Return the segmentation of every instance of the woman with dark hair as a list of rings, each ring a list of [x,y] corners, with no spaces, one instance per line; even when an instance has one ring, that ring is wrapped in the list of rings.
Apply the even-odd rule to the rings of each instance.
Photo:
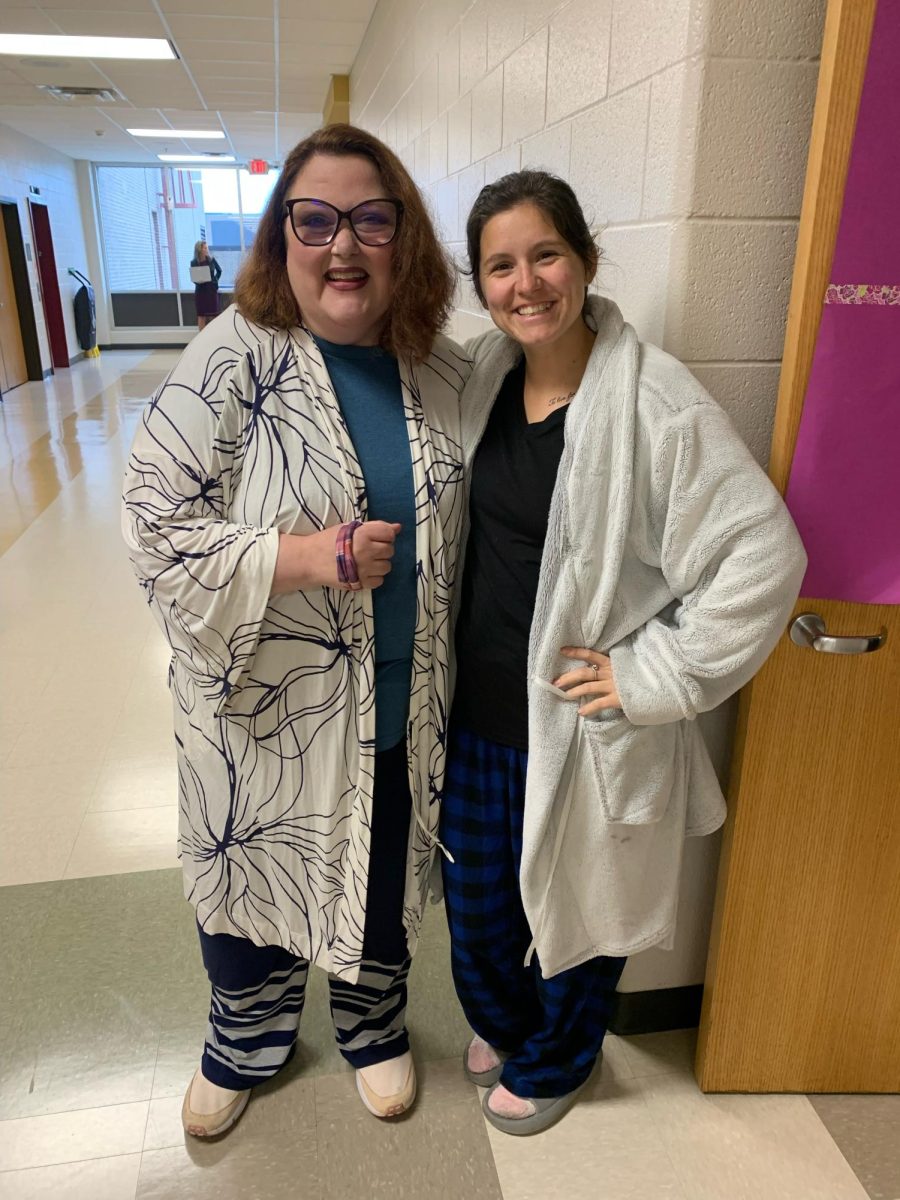
[[[235,304],[195,339],[145,412],[131,455],[124,496],[124,533],[140,583],[173,652],[169,681],[174,700],[180,783],[180,850],[186,895],[194,906],[212,998],[203,1058],[184,1099],[185,1131],[202,1138],[224,1133],[240,1117],[253,1086],[272,1077],[293,1055],[310,963],[327,970],[336,1039],[367,1109],[379,1118],[400,1115],[415,1099],[416,1079],[405,1026],[406,978],[421,923],[442,795],[448,686],[448,624],[463,501],[458,400],[470,364],[440,333],[452,295],[454,277],[413,182],[393,152],[363,130],[334,124],[300,142],[285,163],[236,286]]]
[[[786,624],[804,571],[805,554],[784,504],[718,407],[680,362],[638,339],[612,302],[587,294],[600,256],[573,191],[544,171],[522,171],[483,188],[468,219],[467,240],[474,287],[498,328],[467,346],[475,361],[462,401],[464,458],[470,482],[470,517],[456,634],[457,677],[440,834],[449,856],[442,862],[455,984],[475,1037],[464,1052],[465,1073],[488,1090],[483,1110],[490,1123],[509,1134],[537,1133],[564,1115],[591,1074],[606,1032],[611,1003],[627,954],[672,944],[684,837],[711,833],[725,819],[722,795],[694,717],[724,701],[759,669]]]
[[[201,331],[218,313],[218,288],[222,270],[215,257],[210,255],[208,245],[204,239],[195,243],[194,256],[191,262],[191,276],[195,283],[195,304],[198,326]]]

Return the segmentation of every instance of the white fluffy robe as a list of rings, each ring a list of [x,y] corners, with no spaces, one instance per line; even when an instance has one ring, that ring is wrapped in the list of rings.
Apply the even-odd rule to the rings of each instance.
[[[368,878],[375,724],[372,593],[317,588],[269,598],[280,533],[308,534],[367,514],[363,476],[320,352],[306,330],[277,331],[252,325],[231,307],[196,337],[148,407],[137,431],[125,481],[123,529],[139,582],[173,652],[170,674],[178,749],[180,818],[179,845],[185,888],[204,930],[284,947],[353,983],[360,967]],[[419,366],[399,364],[416,499],[417,613],[407,746],[415,818],[410,833],[404,918],[411,952],[415,948],[436,836],[443,779],[449,664],[449,603],[454,580],[463,500],[458,398],[470,366],[452,342],[439,338],[429,358]]]
[[[565,446],[552,502],[529,649],[529,756],[521,879],[522,897],[544,974],[548,977],[599,954],[624,955],[673,942],[684,836],[708,834],[724,821],[725,802],[694,718],[724,701],[756,673],[780,637],[796,599],[807,561],[802,544],[782,500],[720,409],[685,367],[656,347],[641,344],[612,301],[592,297],[588,315],[598,334],[582,383],[567,416]],[[489,333],[466,347],[476,363],[463,397],[463,444],[469,468],[503,379],[522,351],[501,333]],[[595,719],[579,718],[576,705],[547,684],[572,665],[559,652],[566,645],[590,647],[609,654],[623,707]]]

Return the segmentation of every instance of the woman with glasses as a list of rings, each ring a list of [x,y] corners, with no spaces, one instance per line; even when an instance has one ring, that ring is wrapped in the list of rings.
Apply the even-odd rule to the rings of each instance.
[[[211,256],[206,241],[202,240],[195,243],[194,256],[191,262],[191,276],[195,283],[195,304],[198,326],[201,331],[218,313],[218,288],[222,270],[215,257]]]
[[[139,581],[173,651],[169,682],[174,700],[180,783],[180,849],[186,894],[194,906],[212,999],[203,1057],[183,1102],[184,1129],[201,1138],[223,1133],[238,1120],[253,1086],[275,1075],[294,1053],[310,963],[327,971],[335,1036],[366,1108],[377,1117],[399,1116],[415,1099],[416,1079],[405,1024],[406,978],[421,924],[430,868],[436,852],[448,694],[448,621],[463,501],[457,403],[469,364],[440,333],[451,301],[454,277],[414,184],[394,153],[362,130],[335,124],[312,134],[289,154],[236,284],[234,305],[195,340],[147,409],[134,441],[124,496],[124,533]]]
[[[469,529],[455,638],[457,674],[441,825],[444,879],[456,990],[475,1036],[463,1055],[467,1076],[487,1089],[483,1113],[494,1127],[513,1135],[533,1134],[555,1123],[575,1101],[600,1052],[626,956],[673,940],[684,838],[709,833],[721,825],[726,808],[695,717],[725,700],[760,667],[784,628],[803,575],[805,555],[785,506],[722,412],[685,367],[655,347],[641,343],[612,302],[587,293],[601,256],[574,193],[564,181],[542,171],[521,171],[483,188],[467,221],[467,243],[475,289],[497,328],[468,346],[475,363],[462,402],[464,455],[470,480]]]

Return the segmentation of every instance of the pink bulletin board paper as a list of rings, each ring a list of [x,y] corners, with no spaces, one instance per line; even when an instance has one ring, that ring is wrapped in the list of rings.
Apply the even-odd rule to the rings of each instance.
[[[854,138],[831,277],[837,283],[900,284],[900,234],[897,227],[900,214],[900,38],[900,0],[878,0],[863,90]]]
[[[900,60],[900,0],[879,0],[849,168],[831,278],[785,498],[806,545],[810,564],[801,590],[805,597],[877,604],[900,604],[900,249],[900,86],[897,65]]]
[[[786,497],[810,558],[802,590],[803,596],[876,604],[900,604],[900,307],[827,305],[824,309]]]

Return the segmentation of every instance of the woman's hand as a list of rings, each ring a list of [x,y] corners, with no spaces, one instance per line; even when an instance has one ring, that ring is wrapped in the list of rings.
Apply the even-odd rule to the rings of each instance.
[[[391,569],[391,561],[394,553],[396,537],[402,526],[397,523],[390,524],[382,521],[363,522],[355,531],[352,542],[353,555],[356,563],[359,580],[363,588],[376,588],[380,586]]]
[[[587,701],[579,707],[578,712],[580,716],[593,716],[606,709],[617,709],[622,707],[613,676],[609,657],[593,650],[585,648],[562,647],[562,656],[588,664],[565,673],[553,681],[555,686],[567,692],[571,698],[583,698]]]
[[[349,591],[349,586],[339,582],[337,573],[336,544],[339,526],[333,526],[314,534],[306,535],[281,534],[277,560],[270,595],[278,595],[293,591],[324,587]],[[354,531],[353,551],[362,588],[377,588],[390,571],[396,537],[402,526],[381,521],[364,522]]]

